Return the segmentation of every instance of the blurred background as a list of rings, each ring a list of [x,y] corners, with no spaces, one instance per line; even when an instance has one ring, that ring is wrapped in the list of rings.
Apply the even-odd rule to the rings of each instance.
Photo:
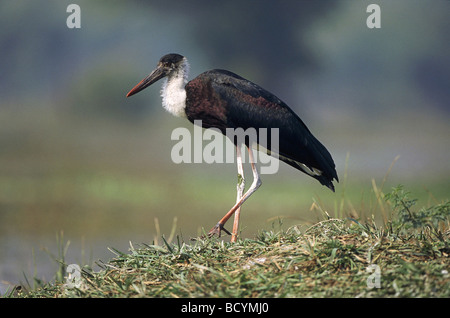
[[[242,208],[242,236],[254,238],[260,230],[272,228],[280,217],[284,226],[307,224],[321,218],[311,207],[315,200],[333,212],[342,198],[355,214],[368,216],[371,204],[372,179],[385,190],[402,183],[426,204],[431,200],[447,199],[450,187],[449,121],[450,53],[449,1],[252,1],[246,0],[213,2],[204,0],[178,1],[75,1],[81,7],[81,29],[69,29],[65,23],[70,14],[66,10],[71,1],[31,1],[1,0],[0,8],[0,293],[4,293],[8,286],[36,278],[50,281],[59,265],[53,259],[65,246],[65,262],[83,265],[114,257],[108,246],[126,252],[131,244],[161,242],[161,236],[179,235],[186,242],[212,227],[234,204],[237,178],[235,164],[174,164],[170,158],[172,130],[179,127],[193,128],[187,120],[173,117],[162,109],[159,93],[160,82],[132,98],[125,98],[126,93],[153,69],[162,55],[173,52],[185,55],[191,63],[190,79],[211,68],[228,69],[264,87],[290,105],[333,155],[341,181],[335,194],[314,180],[284,164],[276,175],[263,175],[263,185]],[[368,5],[373,2],[381,7],[381,29],[369,29],[366,24]],[[245,167],[246,175],[251,179],[250,167]]]

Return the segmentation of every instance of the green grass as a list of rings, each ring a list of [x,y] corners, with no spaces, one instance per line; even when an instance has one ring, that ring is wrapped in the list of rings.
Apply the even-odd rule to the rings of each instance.
[[[356,219],[343,213],[351,204],[336,202],[334,214],[341,214],[333,218],[317,199],[312,207],[324,216],[322,220],[310,226],[294,226],[287,229],[275,222],[271,230],[262,231],[253,239],[241,239],[236,243],[229,243],[217,238],[210,239],[186,240],[179,236],[171,236],[170,240],[162,237],[160,243],[135,245],[131,244],[127,252],[110,249],[116,255],[111,261],[98,263],[100,270],[94,271],[87,266],[82,269],[81,279],[71,286],[67,285],[67,273],[59,273],[55,282],[46,283],[35,289],[13,289],[6,296],[14,297],[219,297],[402,297],[450,297],[449,255],[450,251],[450,201],[438,202],[420,209],[415,209],[416,200],[410,198],[410,193],[400,186],[385,194],[374,185],[376,207],[371,210],[381,216],[381,221],[376,221],[374,216]]]

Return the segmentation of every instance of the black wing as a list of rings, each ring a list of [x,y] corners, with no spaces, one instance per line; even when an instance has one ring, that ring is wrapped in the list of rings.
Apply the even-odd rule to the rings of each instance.
[[[247,129],[253,126],[258,132],[258,128],[267,128],[268,136],[268,148],[273,152],[278,152],[279,159],[313,177],[321,183],[334,191],[332,180],[338,178],[335,168],[335,164],[329,152],[312,134],[300,118],[283,102],[276,96],[257,85],[231,72],[223,70],[213,70],[206,73],[211,80],[211,89],[218,95],[226,110],[227,127]],[[270,133],[272,128],[279,128],[279,149],[274,148],[270,143],[271,137]]]

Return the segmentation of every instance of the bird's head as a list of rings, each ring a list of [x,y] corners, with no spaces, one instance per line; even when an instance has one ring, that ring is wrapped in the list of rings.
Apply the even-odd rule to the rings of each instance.
[[[158,63],[157,67],[146,77],[128,92],[127,97],[131,96],[137,93],[159,80],[169,75],[169,77],[182,71],[186,72],[187,65],[187,61],[185,57],[179,54],[172,53],[163,56]]]

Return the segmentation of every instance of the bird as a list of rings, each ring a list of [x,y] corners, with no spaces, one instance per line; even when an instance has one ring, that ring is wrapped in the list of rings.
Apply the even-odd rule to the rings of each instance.
[[[208,70],[188,82],[189,62],[185,56],[175,53],[170,53],[161,57],[155,69],[130,90],[126,96],[129,97],[141,91],[159,80],[164,79],[161,90],[162,106],[173,115],[186,118],[191,122],[201,121],[202,127],[219,129],[222,134],[226,135],[227,129],[267,128],[269,133],[267,140],[271,141],[270,134],[273,128],[278,130],[278,147],[271,149],[271,143],[267,142],[266,153],[277,158],[296,169],[314,178],[334,192],[335,190],[333,181],[339,182],[334,162],[330,153],[320,141],[314,136],[296,113],[285,103],[276,96],[258,85],[230,71],[219,69]],[[262,184],[254,158],[252,148],[256,148],[247,140],[239,141],[234,137],[232,141],[236,149],[236,157],[238,174],[237,195],[236,203],[218,222],[208,233],[208,237],[216,235],[220,237],[222,231],[231,236],[231,242],[237,242],[241,206]],[[244,145],[247,149],[251,165],[253,177],[253,182],[245,193],[245,180],[243,172],[242,153],[241,149]],[[224,225],[232,215],[235,215],[232,233],[225,229]],[[257,147],[261,142],[259,134],[255,142]]]

